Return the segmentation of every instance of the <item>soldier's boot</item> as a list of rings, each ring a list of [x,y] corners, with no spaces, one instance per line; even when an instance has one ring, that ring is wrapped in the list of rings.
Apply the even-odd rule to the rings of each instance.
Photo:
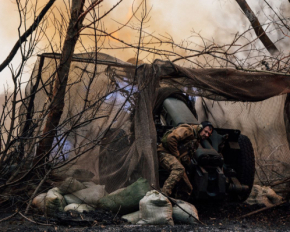
[[[170,196],[172,193],[172,189],[168,188],[164,186],[161,188],[161,192],[167,196]]]
[[[186,174],[187,173],[185,173],[181,180],[179,185],[178,186],[177,190],[175,194],[175,198],[178,199],[185,200],[183,201],[188,201],[191,195],[193,188]]]

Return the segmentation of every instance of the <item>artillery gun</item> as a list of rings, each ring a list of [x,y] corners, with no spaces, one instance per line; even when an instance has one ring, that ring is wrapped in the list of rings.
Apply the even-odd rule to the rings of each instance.
[[[237,201],[242,201],[246,200],[250,193],[254,182],[255,166],[255,159],[252,144],[248,137],[242,134],[240,130],[233,129],[215,128],[209,139],[201,141],[198,148],[191,157],[191,164],[185,166],[186,172],[192,184],[193,188],[192,198],[196,200],[207,199],[220,200],[229,197]],[[157,140],[159,143],[163,135],[167,130],[184,123],[193,124],[199,124],[199,123],[185,100],[181,100],[185,98],[184,94],[181,98],[167,97],[155,112],[154,116],[157,133]],[[165,170],[160,169],[159,172],[161,188],[168,175]]]

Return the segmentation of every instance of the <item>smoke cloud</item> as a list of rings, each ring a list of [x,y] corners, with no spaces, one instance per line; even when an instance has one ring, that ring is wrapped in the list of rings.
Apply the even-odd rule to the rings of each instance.
[[[150,20],[144,25],[144,29],[148,32],[156,36],[171,36],[176,44],[185,41],[189,41],[191,47],[195,49],[200,49],[198,45],[202,45],[204,41],[196,37],[193,37],[193,32],[197,33],[206,38],[220,45],[230,43],[237,32],[241,33],[249,28],[250,24],[235,1],[221,0],[217,1],[215,0],[203,1],[199,0],[189,1],[177,1],[171,0],[165,1],[159,1],[147,0],[148,9],[152,8],[150,14]],[[42,26],[46,34],[41,39],[36,52],[60,52],[59,48],[64,38],[66,21],[68,17],[67,12],[68,4],[64,5],[69,1],[56,1],[49,15],[49,22]],[[19,18],[16,4],[11,1],[3,1],[0,10],[0,19],[2,23],[0,31],[2,46],[0,57],[0,63],[4,60],[17,40],[18,36],[17,28],[19,23]],[[132,8],[136,9],[141,0],[137,0],[132,7],[132,1],[122,1],[109,15],[104,18],[100,24],[109,34],[124,25],[132,15]],[[136,50],[132,49],[121,49],[124,45],[113,39],[107,39],[103,42],[102,37],[98,44],[99,48],[104,47],[100,51],[111,55],[123,60],[127,60],[136,56]],[[138,43],[139,30],[131,30],[140,26],[140,22],[133,17],[132,21],[128,24],[131,28],[125,27],[112,35],[127,43]],[[259,18],[262,23],[269,23],[273,14],[262,0],[248,0],[247,2]],[[76,52],[82,52],[93,51],[95,44],[93,36],[82,35],[81,42],[77,46]],[[268,1],[278,13],[282,13],[286,16],[289,16],[290,8],[288,1],[284,2],[270,0]],[[3,85],[7,83],[11,85],[11,78],[8,68],[0,73],[0,92],[3,92]],[[100,15],[102,15],[118,2],[116,0],[109,0],[102,3],[98,10]],[[161,57],[143,52],[141,52],[140,58],[147,62],[151,62],[156,58],[166,59],[171,57]],[[274,31],[273,26],[268,29],[270,37],[277,41],[281,36],[281,32]],[[30,60],[30,62],[23,80],[28,80],[35,58]],[[289,45],[288,40],[284,40],[277,45],[281,49]],[[20,54],[12,61],[15,68],[20,62]],[[178,48],[175,52],[186,56],[185,51]],[[38,13],[46,3],[38,3]],[[92,29],[82,31],[82,34],[92,33]],[[31,25],[33,18],[29,18],[26,25]],[[141,8],[136,15],[140,18]],[[62,30],[62,34],[55,31],[57,30]],[[258,40],[257,46],[262,47]],[[64,18],[59,14],[63,12]],[[38,1],[32,0],[33,3]],[[164,49],[170,48],[165,46]],[[158,47],[158,43],[154,46]]]

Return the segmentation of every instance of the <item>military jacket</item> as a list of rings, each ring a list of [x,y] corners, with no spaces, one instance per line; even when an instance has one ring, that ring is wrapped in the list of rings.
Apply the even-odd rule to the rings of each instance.
[[[184,144],[190,141],[193,141],[195,145],[196,149],[200,140],[199,132],[201,128],[200,129],[200,125],[181,124],[170,133],[167,137],[167,141],[166,146],[162,143],[158,145],[157,151],[160,152],[164,152],[169,153],[173,155],[178,158],[179,158],[184,155],[180,153],[179,149],[180,145]]]

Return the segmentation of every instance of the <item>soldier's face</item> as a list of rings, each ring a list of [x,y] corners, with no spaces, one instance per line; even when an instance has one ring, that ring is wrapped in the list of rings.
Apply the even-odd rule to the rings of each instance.
[[[204,129],[200,132],[200,136],[202,140],[207,139],[212,133],[212,128],[208,126],[204,127],[206,128],[202,128]]]

